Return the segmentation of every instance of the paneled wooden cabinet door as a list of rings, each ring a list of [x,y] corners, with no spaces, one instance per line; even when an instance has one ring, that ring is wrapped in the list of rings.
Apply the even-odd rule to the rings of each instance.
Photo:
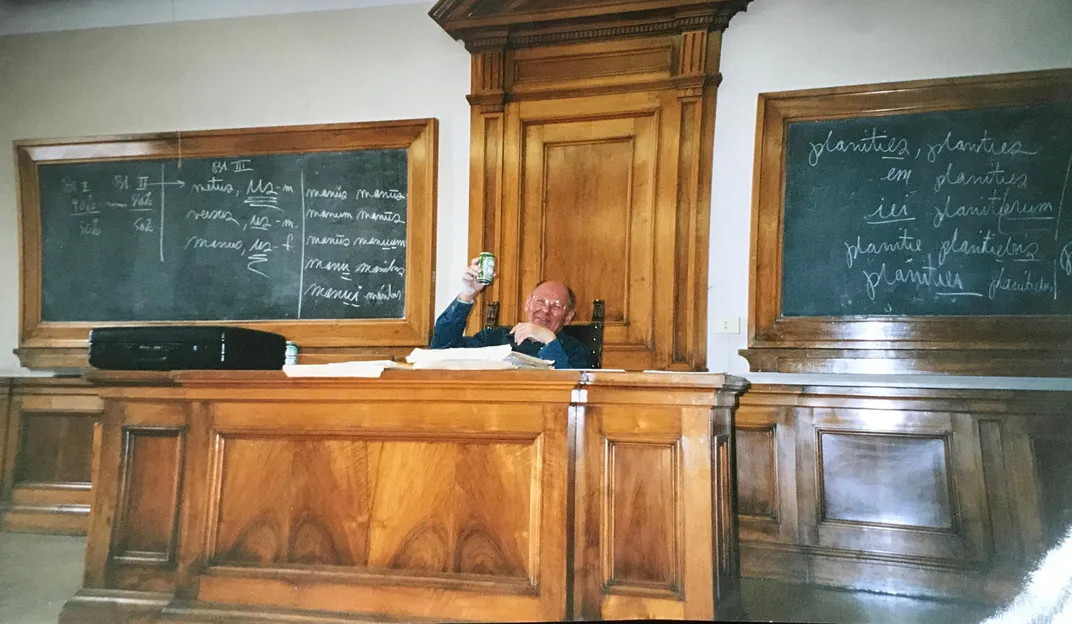
[[[519,159],[519,167],[507,166],[503,232],[517,232],[516,259],[504,257],[503,268],[516,287],[504,283],[503,292],[517,293],[517,300],[503,306],[508,319],[521,317],[526,295],[543,279],[561,280],[573,287],[578,301],[576,322],[589,321],[592,299],[606,301],[606,366],[633,369],[650,368],[659,358],[654,335],[672,331],[672,312],[653,305],[663,299],[657,289],[673,287],[674,218],[660,218],[660,213],[673,214],[673,196],[660,198],[656,164],[659,159],[661,98],[647,93],[620,96],[512,104],[517,123],[507,129],[507,145],[517,145],[517,152],[505,156]]]

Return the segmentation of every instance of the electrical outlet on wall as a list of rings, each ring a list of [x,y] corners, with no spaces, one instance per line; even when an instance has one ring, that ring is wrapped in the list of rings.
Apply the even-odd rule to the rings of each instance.
[[[736,334],[740,333],[740,317],[714,317],[709,326],[709,331],[713,333],[726,334]]]

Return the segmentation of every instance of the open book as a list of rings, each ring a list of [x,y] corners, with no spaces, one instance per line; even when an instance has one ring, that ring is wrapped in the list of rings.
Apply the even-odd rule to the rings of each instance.
[[[473,348],[430,349],[415,349],[406,359],[416,369],[461,369],[484,370],[509,369],[537,369],[544,370],[553,368],[553,362],[512,351],[510,344],[496,346]]]

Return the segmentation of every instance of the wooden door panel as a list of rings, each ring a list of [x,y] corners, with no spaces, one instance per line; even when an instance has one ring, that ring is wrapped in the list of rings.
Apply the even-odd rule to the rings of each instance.
[[[648,352],[653,336],[654,194],[657,117],[651,110],[622,116],[579,120],[567,117],[527,122],[523,134],[522,200],[519,217],[521,236],[519,299],[515,309],[522,310],[525,295],[542,279],[556,279],[568,283],[578,296],[577,322],[589,321],[593,298],[606,301],[605,343]]]

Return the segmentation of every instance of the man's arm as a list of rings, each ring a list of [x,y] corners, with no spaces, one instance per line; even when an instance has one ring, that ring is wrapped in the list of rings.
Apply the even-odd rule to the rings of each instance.
[[[468,303],[455,299],[436,320],[432,337],[429,348],[436,349],[463,347],[479,347],[486,346],[483,331],[472,337],[465,337],[464,332],[468,316],[473,307],[473,303]]]
[[[563,369],[576,368],[571,365],[570,359],[560,340],[556,339],[542,346],[537,356],[541,359],[554,361],[554,369]]]
[[[560,335],[559,339],[547,345],[548,348],[553,344],[558,345],[558,349],[561,353],[560,357],[563,365],[559,365],[559,359],[555,358],[556,364],[555,368],[578,369],[584,369],[593,367],[592,356],[590,349],[582,342],[566,335],[564,340]]]

